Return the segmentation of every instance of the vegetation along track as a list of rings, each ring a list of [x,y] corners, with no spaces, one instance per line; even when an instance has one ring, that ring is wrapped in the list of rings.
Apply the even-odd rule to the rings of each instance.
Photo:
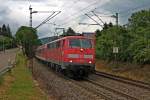
[[[102,72],[100,72],[96,71],[95,74],[96,75],[100,76],[114,80],[124,83],[136,86],[137,87],[139,87],[145,89],[150,90],[150,84],[139,81],[126,78],[119,76],[114,75]]]

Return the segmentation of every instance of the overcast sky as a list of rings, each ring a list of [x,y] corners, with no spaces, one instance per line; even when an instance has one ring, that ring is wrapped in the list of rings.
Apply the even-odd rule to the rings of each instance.
[[[20,26],[24,25],[29,26],[29,6],[31,5],[33,9],[33,11],[60,11],[62,12],[47,23],[54,23],[57,25],[49,24],[45,24],[38,28],[38,35],[41,37],[51,36],[55,34],[54,33],[56,27],[60,27],[64,28],[71,27],[77,32],[93,32],[97,29],[101,29],[101,26],[92,25],[79,25],[79,23],[85,23],[96,24],[96,23],[84,14],[88,14],[102,25],[103,25],[101,21],[100,21],[90,12],[93,11],[99,15],[103,22],[107,22],[107,23],[111,22],[115,25],[115,19],[111,17],[108,17],[114,15],[115,13],[119,13],[119,24],[123,25],[127,23],[128,19],[133,12],[143,9],[149,9],[150,7],[150,0],[0,0],[0,25],[5,24],[9,24],[13,33],[14,34]],[[52,13],[34,13],[33,16],[33,27],[35,27],[38,25]]]

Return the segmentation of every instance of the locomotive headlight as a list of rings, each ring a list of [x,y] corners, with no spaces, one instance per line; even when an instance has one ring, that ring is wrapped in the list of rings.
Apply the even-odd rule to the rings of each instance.
[[[90,65],[92,62],[93,61],[89,61]]]
[[[72,60],[68,61],[71,63],[72,63]]]

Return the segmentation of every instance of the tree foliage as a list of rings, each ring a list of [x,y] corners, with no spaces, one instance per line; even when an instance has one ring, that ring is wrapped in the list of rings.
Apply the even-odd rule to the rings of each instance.
[[[16,39],[18,44],[21,45],[23,50],[24,54],[26,54],[27,57],[32,58],[34,56],[35,48],[39,43],[37,34],[36,33],[37,31],[33,28],[25,26],[21,26],[16,33]]]
[[[69,27],[66,32],[63,33],[62,36],[75,36],[76,34],[76,32],[70,27]]]
[[[11,29],[10,28],[8,24],[7,27],[4,23],[1,28],[0,26],[0,50],[3,50],[16,47],[16,45],[14,37],[12,37]]]
[[[4,36],[0,36],[0,50],[8,49],[16,47],[15,42],[13,38],[6,37]]]
[[[0,26],[0,35],[6,36],[12,38],[13,38],[12,35],[11,30],[8,24],[7,27],[4,23],[2,26],[2,29]]]
[[[8,37],[12,37],[12,35],[9,25],[7,25],[6,29],[7,27],[7,32],[6,36]]]
[[[131,62],[142,64],[150,64],[150,10],[143,10],[132,14],[131,18],[129,18],[129,21],[127,29],[121,26],[114,26],[111,24],[105,24],[103,30],[97,32],[96,42],[97,41],[96,47],[96,51],[97,57],[99,57],[101,59],[110,60],[114,60],[114,55],[112,51],[113,47],[119,47],[119,52],[117,55],[117,59],[118,61]]]

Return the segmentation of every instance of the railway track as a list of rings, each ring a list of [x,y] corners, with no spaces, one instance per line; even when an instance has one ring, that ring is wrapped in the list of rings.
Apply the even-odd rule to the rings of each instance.
[[[70,79],[66,79],[72,81],[72,83],[73,83],[86,90],[90,92],[99,97],[100,97],[104,98],[101,100],[141,100],[139,99],[138,98],[137,96],[137,98],[126,93],[121,92],[118,90],[113,89],[106,86],[102,85],[95,81],[91,79],[86,79],[82,81],[77,81]]]
[[[140,100],[138,98],[128,95],[130,94],[124,93],[119,91],[108,87],[100,84],[99,83],[94,81],[95,80],[90,79],[86,79],[86,81],[93,84],[98,87],[102,88],[109,91],[110,92],[111,92],[117,95],[119,97],[117,98],[116,98],[117,100],[120,96],[122,99],[120,100]],[[112,98],[110,98],[108,99],[112,100]],[[107,96],[107,98],[108,98],[108,97]]]
[[[54,71],[58,76],[63,78],[64,79],[68,80],[73,84],[78,87],[81,87],[78,89],[80,89],[87,92],[89,94],[96,98],[101,98],[97,100],[150,100],[148,99],[149,97],[142,96],[138,96],[138,94],[134,93],[135,89],[133,88],[133,91],[132,92],[130,91],[131,89],[128,90],[128,88],[132,87],[136,87],[133,85],[137,83],[133,83],[127,81],[127,82],[120,77],[121,82],[120,80],[119,82],[119,78],[116,78],[116,76],[112,77],[110,77],[104,73],[101,74],[100,72],[96,72],[94,76],[93,78],[93,76],[88,78],[88,79],[78,81],[74,80],[71,79],[65,76],[60,73]],[[140,88],[144,87],[144,89],[148,89],[146,87],[148,86],[143,86],[141,81],[141,83],[139,87],[139,84],[137,85],[136,86],[137,87],[139,88],[140,87]],[[118,84],[118,83],[122,83],[123,84],[128,85],[129,82],[130,86],[131,87],[124,87],[124,85],[122,85]],[[120,88],[115,88],[112,86],[118,86],[116,85],[120,85],[119,87],[123,88],[127,88],[127,89],[121,89],[120,91]],[[101,80],[101,78],[107,79],[105,80]],[[109,84],[105,84],[107,81]],[[111,83],[112,81],[116,81],[112,83]],[[114,84],[110,86],[109,85],[111,84]],[[136,92],[138,92],[137,90],[139,89],[137,89]],[[102,77],[99,77],[100,76]],[[128,91],[130,92],[127,92]]]
[[[117,81],[131,85],[145,89],[150,90],[150,84],[139,81],[126,78],[114,75],[105,73],[104,72],[100,72],[96,71],[95,74],[96,75],[100,76],[111,79]]]
[[[100,83],[96,81],[89,78],[84,80],[80,81],[73,80],[59,73],[57,73],[58,76],[66,79],[70,81],[80,87],[86,90],[87,91],[92,93],[93,95],[104,98],[104,100],[140,100],[139,97],[134,96],[136,95],[130,95],[129,93],[123,92],[119,90],[112,88],[108,87],[110,86],[100,84]],[[132,83],[132,84],[128,82],[120,81],[126,84],[128,84],[128,83],[132,85],[136,84],[134,83]],[[138,86],[137,84],[137,86],[141,88],[142,87],[147,88],[142,85]],[[113,79],[111,78],[107,76],[107,78],[105,75],[105,78]],[[101,74],[97,74],[99,73],[99,72],[95,74],[99,76]],[[120,83],[119,79],[115,79],[115,81],[119,81]],[[104,77],[105,72],[102,76]],[[114,85],[116,85],[115,83]],[[143,100],[145,100],[144,98]]]
[[[94,95],[99,96],[103,98],[102,100],[111,100],[113,99],[106,94],[101,91],[97,90],[96,90],[92,88],[88,85],[84,84],[86,82],[79,82],[72,80],[70,80],[78,86],[86,90],[87,91],[92,92]],[[93,83],[92,82],[92,84],[93,84]]]

